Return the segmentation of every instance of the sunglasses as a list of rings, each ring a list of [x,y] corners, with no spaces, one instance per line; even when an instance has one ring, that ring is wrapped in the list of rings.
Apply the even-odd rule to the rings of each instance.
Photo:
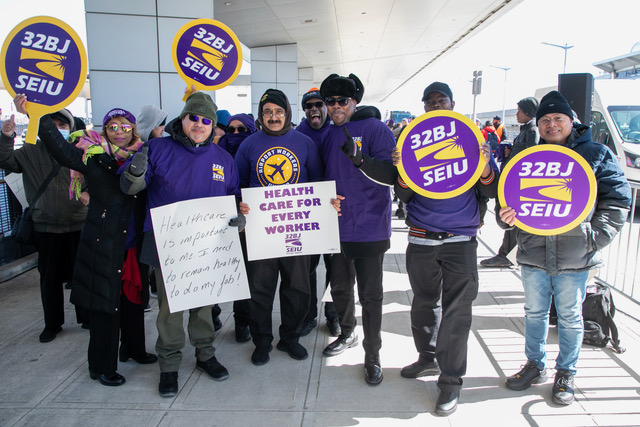
[[[213,120],[199,116],[193,115],[194,114],[189,114],[188,116],[189,120],[195,123],[196,123],[200,120],[203,122],[201,123],[205,125],[209,125],[213,122],[211,121]]]
[[[324,102],[325,102],[327,106],[333,107],[336,103],[336,102],[341,106],[346,106],[348,103],[350,98],[348,97],[332,98],[334,97],[327,97]]]
[[[106,126],[107,131],[116,132],[120,127],[124,133],[130,133],[132,130],[132,125],[126,124],[117,124],[113,123]]]
[[[243,126],[233,127],[235,126],[227,126],[227,132],[230,133],[243,133],[247,131],[247,128]]]
[[[315,102],[308,102],[304,104],[304,109],[306,110],[310,110],[315,107],[315,108],[319,109],[323,107],[324,103],[323,101],[319,101]]]

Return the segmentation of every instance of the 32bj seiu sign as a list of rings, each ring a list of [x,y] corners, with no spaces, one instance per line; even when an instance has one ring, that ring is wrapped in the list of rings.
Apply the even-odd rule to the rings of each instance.
[[[513,208],[516,212],[516,226],[530,233],[540,235],[554,235],[564,233],[578,226],[589,214],[594,204],[596,196],[596,180],[592,169],[583,157],[573,150],[560,145],[545,144],[529,148],[517,154],[507,165],[501,173],[498,190],[498,194],[501,206]]]
[[[412,190],[426,197],[444,199],[455,197],[470,189],[478,180],[485,165],[485,161],[480,152],[480,145],[485,141],[477,126],[464,115],[450,111],[440,110],[426,113],[410,123],[398,142],[398,149],[401,155],[401,162],[397,167],[402,178]]]

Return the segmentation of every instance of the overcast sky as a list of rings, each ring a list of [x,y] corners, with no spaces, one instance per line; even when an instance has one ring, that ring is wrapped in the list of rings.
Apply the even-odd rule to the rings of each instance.
[[[562,72],[564,49],[542,45],[541,41],[574,47],[568,50],[566,73],[588,72],[596,75],[600,72],[591,63],[628,53],[634,44],[640,41],[640,0],[524,0],[511,11],[474,36],[409,82],[406,87],[398,91],[384,104],[378,106],[381,110],[396,109],[408,110],[417,115],[422,113],[421,95],[425,86],[434,80],[446,81],[452,88],[457,111],[469,114],[472,109],[471,81],[473,70],[483,70],[482,94],[477,98],[477,111],[502,110],[505,72],[490,65],[512,69],[507,72],[505,109],[515,108],[515,103],[521,98],[534,95],[535,89],[556,84],[557,74]],[[84,12],[84,2],[80,0],[0,0],[0,40],[4,40],[9,31],[23,20],[35,15],[54,16],[68,23],[86,43]],[[0,106],[7,112],[11,101],[6,93],[0,95]]]

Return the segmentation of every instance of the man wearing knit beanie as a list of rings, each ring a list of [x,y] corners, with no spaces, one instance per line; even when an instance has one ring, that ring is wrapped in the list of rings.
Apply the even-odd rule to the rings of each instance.
[[[525,390],[535,383],[545,382],[547,375],[546,363],[547,359],[546,342],[551,301],[553,295],[558,316],[559,353],[555,365],[556,374],[551,391],[552,402],[559,405],[570,405],[574,400],[574,377],[584,334],[582,306],[585,296],[589,270],[601,267],[604,262],[598,251],[608,245],[624,225],[631,202],[631,189],[615,156],[606,146],[592,141],[590,127],[573,122],[573,114],[567,101],[558,91],[552,91],[541,99],[536,115],[540,136],[539,144],[557,144],[573,150],[587,162],[595,174],[597,190],[597,201],[590,216],[573,229],[554,236],[535,235],[521,229],[517,231],[518,254],[517,261],[520,266],[525,298],[525,354],[528,360],[519,372],[507,378],[506,386],[514,390]],[[512,207],[504,207],[498,210],[500,226],[504,228],[513,227],[518,213]],[[512,156],[516,155],[519,150],[514,149]],[[619,348],[616,341],[613,348]]]
[[[211,97],[203,92],[195,92],[188,97],[181,114],[166,125],[165,132],[170,136],[150,139],[123,167],[120,184],[123,192],[132,195],[146,189],[148,210],[176,202],[201,198],[232,195],[239,200],[240,194],[237,168],[231,156],[222,148],[212,143],[217,117],[217,108]],[[183,325],[183,311],[170,313],[165,285],[158,258],[151,216],[147,214],[144,225],[144,238],[140,253],[140,261],[155,268],[158,302],[158,314],[156,324],[158,331],[156,348],[160,370],[159,393],[161,397],[174,397],[178,392],[178,372],[181,364],[186,335]],[[189,320],[187,324],[188,334],[195,349],[196,368],[204,372],[216,382],[229,378],[229,372],[216,358],[213,343],[215,332],[210,305],[188,310]],[[238,203],[238,217],[230,219],[229,225],[243,229],[245,221],[243,214],[249,213],[247,204]],[[217,172],[212,175],[212,164]]]
[[[513,147],[504,149],[505,152],[504,159],[501,164],[501,170],[503,170],[514,149],[519,151],[538,144],[539,135],[535,120],[538,107],[538,100],[532,96],[521,100],[517,104],[516,120],[521,124],[519,135],[514,139]],[[514,264],[506,257],[516,245],[516,229],[505,230],[502,244],[499,249],[498,254],[493,257],[484,260],[479,263],[482,267],[505,268],[511,267]],[[499,151],[504,144],[500,144],[497,151]]]
[[[268,89],[260,99],[258,114],[261,130],[247,137],[240,145],[235,157],[241,188],[263,187],[320,181],[323,177],[323,168],[317,148],[313,141],[302,133],[294,131],[291,126],[291,106],[287,97],[281,90]],[[272,316],[273,304],[280,274],[280,298],[281,324],[279,328],[280,339],[275,347],[297,361],[308,358],[308,352],[299,342],[301,328],[309,308],[310,294],[309,276],[310,266],[310,255],[303,255],[248,261],[247,273],[251,296],[249,303],[250,330],[255,348],[250,361],[258,367],[269,362],[273,339]]]

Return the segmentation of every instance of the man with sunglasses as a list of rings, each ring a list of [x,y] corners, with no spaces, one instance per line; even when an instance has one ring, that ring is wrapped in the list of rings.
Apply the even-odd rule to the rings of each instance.
[[[308,92],[303,95],[301,103],[306,117],[299,125],[296,130],[310,137],[315,143],[318,148],[322,139],[329,127],[330,122],[326,106],[318,88],[313,86]],[[320,255],[313,255],[311,258],[310,284],[311,296],[309,311],[301,330],[302,337],[308,335],[317,324],[316,318],[318,313],[317,298],[317,276],[316,271],[320,259]],[[327,302],[325,305],[325,312],[326,322],[330,335],[337,337],[340,332],[339,320],[333,302]],[[330,264],[331,254],[324,254],[324,261],[326,270],[325,289],[328,287],[330,280]]]
[[[406,252],[406,267],[414,296],[411,307],[411,329],[419,357],[416,362],[403,368],[400,375],[406,378],[415,378],[440,374],[437,383],[440,392],[436,405],[436,414],[446,417],[456,410],[467,362],[467,344],[472,318],[472,304],[478,293],[477,250],[476,232],[480,224],[478,195],[489,198],[496,197],[498,180],[497,166],[493,160],[489,143],[484,143],[480,149],[486,163],[480,178],[473,187],[462,194],[449,199],[432,199],[416,193],[398,176],[394,188],[396,194],[406,205],[406,223],[409,227],[408,244]],[[425,112],[440,110],[452,111],[455,105],[451,90],[447,84],[435,81],[424,89],[422,100]]]
[[[341,332],[337,339],[328,345],[322,353],[327,357],[339,355],[347,349],[357,345],[354,287],[357,278],[359,299],[361,303],[364,335],[363,346],[365,351],[364,372],[365,381],[373,386],[379,384],[383,378],[379,357],[381,342],[382,303],[383,299],[382,278],[384,252],[390,248],[391,224],[391,206],[390,187],[395,179],[395,169],[390,161],[395,142],[392,132],[380,119],[370,114],[355,114],[357,105],[362,99],[365,90],[357,76],[351,74],[346,78],[333,73],[322,82],[320,92],[328,108],[328,113],[333,123],[322,140],[320,148],[325,168],[325,180],[335,180],[338,194],[344,197],[341,204],[341,214],[339,218],[341,253],[331,255],[331,295],[340,320]]]
[[[141,149],[122,167],[121,188],[126,194],[136,194],[146,188],[148,209],[186,200],[208,197],[232,195],[240,197],[237,168],[231,156],[212,141],[215,135],[213,128],[216,124],[216,106],[210,96],[202,92],[195,92],[189,96],[179,117],[172,120],[165,128],[168,137],[151,139],[147,144],[149,150]],[[183,325],[183,312],[170,313],[156,248],[151,216],[147,214],[144,227],[144,238],[141,251],[140,260],[146,264],[155,267],[159,309],[157,321],[158,337],[156,345],[160,370],[159,394],[163,397],[174,397],[178,391],[178,373],[182,358],[182,350],[185,344],[185,333]],[[217,361],[213,344],[215,334],[210,305],[189,310],[188,334],[197,359],[196,368],[207,373],[214,380],[221,381],[230,377],[227,369]],[[245,227],[243,214],[248,213],[248,205],[239,202],[240,215],[229,222],[231,226]],[[211,171],[212,165],[223,172],[212,177]]]
[[[258,119],[262,130],[250,136],[240,145],[235,158],[239,174],[241,188],[262,187],[321,181],[323,177],[323,169],[316,147],[310,138],[291,129],[291,107],[285,93],[276,89],[268,89],[259,100]],[[273,303],[280,275],[280,294],[281,324],[279,328],[280,339],[275,348],[286,353],[293,359],[302,360],[308,358],[308,352],[299,342],[301,326],[309,308],[310,293],[309,282],[310,256],[302,255],[249,261],[246,268],[251,292],[250,309],[250,328],[255,348],[250,360],[257,366],[269,363],[273,340],[272,319]]]

